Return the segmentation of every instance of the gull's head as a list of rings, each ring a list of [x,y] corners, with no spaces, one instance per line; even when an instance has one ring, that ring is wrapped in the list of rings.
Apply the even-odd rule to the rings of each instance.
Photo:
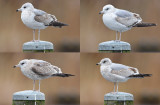
[[[30,3],[26,3],[22,5],[22,7],[16,10],[17,12],[20,11],[29,10],[33,10],[34,8],[34,6]]]
[[[112,64],[112,62],[109,58],[105,58],[103,59],[98,63],[95,65],[107,66]]]
[[[18,64],[12,67],[14,67],[14,68],[18,67],[22,68],[26,66],[28,64],[29,60],[27,59],[23,59],[25,60],[22,60],[18,63],[20,64]]]
[[[102,11],[98,13],[100,14],[111,13],[115,11],[115,7],[113,5],[109,4],[104,6]]]

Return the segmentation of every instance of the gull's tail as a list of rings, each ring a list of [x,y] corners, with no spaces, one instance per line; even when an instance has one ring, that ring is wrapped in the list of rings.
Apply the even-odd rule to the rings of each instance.
[[[69,25],[58,21],[53,21],[49,23],[50,24],[45,26],[52,26],[61,28],[63,26],[67,26]]]
[[[128,78],[138,78],[151,77],[153,75],[151,74],[136,74],[128,76]]]
[[[76,75],[62,73],[56,73],[58,74],[54,74],[51,76],[55,76],[64,77],[74,76]]]
[[[156,24],[154,23],[139,23],[133,26],[134,27],[147,27],[156,26]]]

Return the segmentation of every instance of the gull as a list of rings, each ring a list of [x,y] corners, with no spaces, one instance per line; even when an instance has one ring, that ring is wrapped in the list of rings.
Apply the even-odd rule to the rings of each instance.
[[[139,14],[133,13],[129,11],[116,8],[113,5],[109,4],[104,6],[102,11],[100,12],[99,13],[99,14],[103,14],[102,19],[105,26],[112,30],[116,31],[116,41],[118,41],[118,32],[120,33],[119,40],[120,42],[121,38],[121,32],[124,32],[129,30],[133,27],[145,27],[156,26],[156,24],[152,23],[144,23],[143,24],[142,19]]]
[[[20,11],[21,11],[21,19],[24,24],[28,27],[32,29],[33,29],[33,41],[35,41],[35,30],[38,29],[38,41],[40,41],[40,30],[43,29],[47,28],[48,26],[52,26],[61,28],[63,26],[68,26],[68,25],[58,21],[56,17],[53,15],[49,14],[44,11],[34,8],[34,6],[30,3],[26,3],[24,4],[23,4],[21,8],[16,10],[17,12]]]
[[[121,82],[125,82],[129,79],[134,78],[140,78],[149,77],[152,75],[150,74],[143,74],[139,73],[138,69],[133,67],[128,66],[121,64],[116,63],[112,63],[112,62],[109,58],[105,58],[101,60],[99,64],[98,62],[96,65],[100,65],[100,71],[102,76],[107,80],[111,82],[114,82],[114,92],[116,92],[115,89],[117,83],[117,93],[118,91],[118,83]]]
[[[21,70],[24,75],[29,78],[33,80],[33,91],[35,91],[35,80],[39,80],[39,90],[38,90],[40,93],[40,80],[45,79],[51,77],[56,77],[54,76],[63,77],[75,76],[71,74],[68,74],[62,73],[61,69],[59,67],[52,65],[51,64],[47,62],[42,60],[32,59],[23,59],[25,60],[21,60],[18,65],[15,65],[14,68],[19,67],[20,67]]]

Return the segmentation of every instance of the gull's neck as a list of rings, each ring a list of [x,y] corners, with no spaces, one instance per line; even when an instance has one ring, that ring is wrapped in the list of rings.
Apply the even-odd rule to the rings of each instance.
[[[101,72],[110,72],[111,70],[111,65],[101,65],[100,68]]]
[[[112,10],[106,13],[110,13],[108,14],[116,12],[118,9],[116,8],[112,8]]]
[[[29,10],[23,10],[22,12],[30,11],[34,11],[31,9],[27,9]]]

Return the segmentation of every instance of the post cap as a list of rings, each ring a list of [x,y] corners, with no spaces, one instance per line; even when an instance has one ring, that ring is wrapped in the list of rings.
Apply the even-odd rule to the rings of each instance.
[[[13,100],[45,100],[45,94],[41,92],[30,90],[27,90],[23,91],[15,92],[13,95]]]
[[[104,100],[112,100],[125,101],[133,101],[134,99],[133,95],[129,93],[121,92],[110,92],[112,93],[108,93],[104,95]]]
[[[111,40],[113,41],[108,41],[100,43],[99,45],[99,49],[97,50],[102,51],[124,51],[122,50],[130,51],[131,49],[131,47],[129,43],[121,41],[117,41]]]
[[[43,41],[29,41],[31,42],[27,42],[23,44],[23,51],[33,51],[38,50],[36,51],[41,50],[39,51],[46,50],[52,50],[53,52],[54,46],[51,42]]]

